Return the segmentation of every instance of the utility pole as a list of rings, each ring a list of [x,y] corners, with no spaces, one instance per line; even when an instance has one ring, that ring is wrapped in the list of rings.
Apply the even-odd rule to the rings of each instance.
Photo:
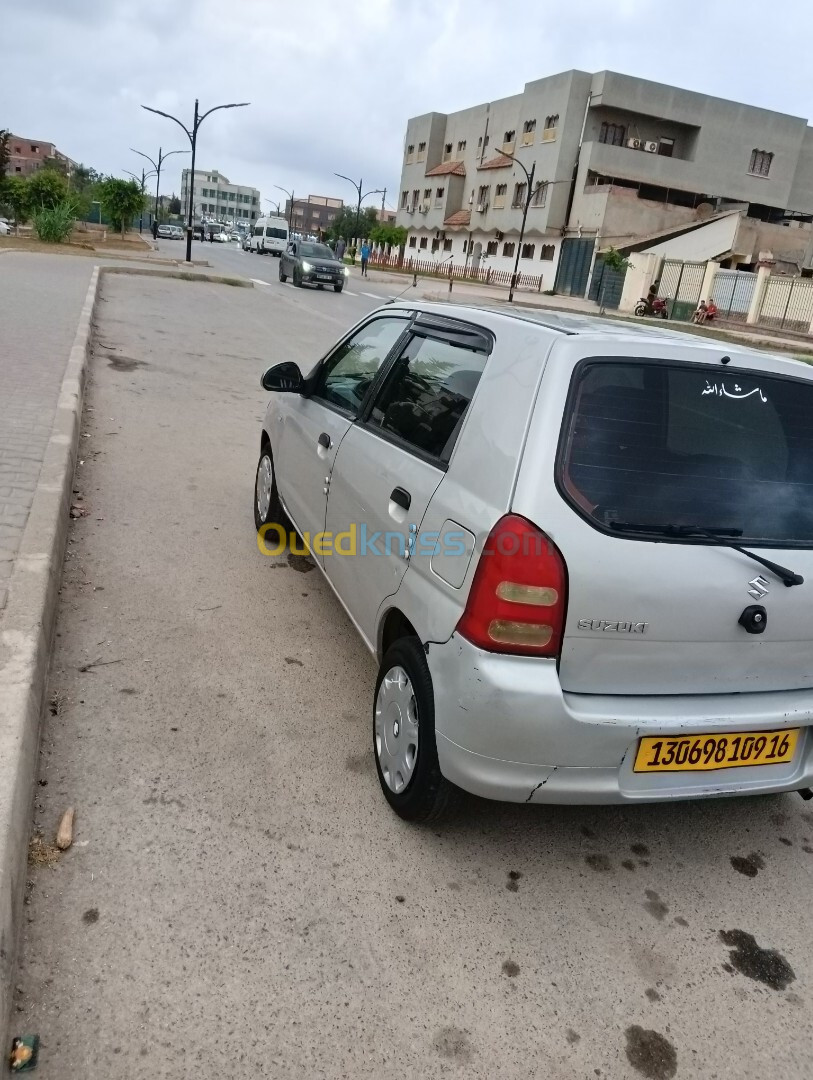
[[[232,103],[216,106],[201,115],[199,111],[199,101],[195,98],[194,109],[193,125],[190,131],[180,120],[168,113],[146,106],[141,106],[146,110],[172,120],[181,127],[189,139],[191,146],[191,166],[189,178],[189,190],[187,224],[186,251],[186,262],[192,262],[191,255],[193,228],[193,206],[196,148],[197,136],[199,128],[205,119],[215,111],[246,106],[251,103]]]
[[[366,193],[362,194],[363,178],[357,182],[346,176],[333,173],[338,177],[346,180],[351,183],[358,193],[358,198],[356,215],[355,230],[356,235],[354,238],[357,242],[359,238],[358,234],[360,221],[361,207],[363,200],[372,194],[382,193],[382,189],[374,189]]]
[[[157,223],[159,216],[159,195],[161,168],[163,163],[166,158],[175,154],[184,154],[190,152],[183,150],[176,150],[168,152],[164,154],[159,146],[158,159],[157,163],[150,157],[146,154],[131,147],[131,151],[144,158],[152,165],[156,175],[156,183],[155,204],[154,219]]]
[[[143,230],[143,214],[144,208],[143,203],[144,199],[146,179],[155,174],[152,171],[148,173],[142,168],[141,177],[134,173],[128,170],[124,170],[125,172],[140,184],[142,199],[142,204],[139,225],[139,233],[141,234]]]

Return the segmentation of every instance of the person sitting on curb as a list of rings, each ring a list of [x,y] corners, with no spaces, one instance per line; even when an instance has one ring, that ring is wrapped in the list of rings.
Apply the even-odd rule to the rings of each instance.
[[[698,307],[692,317],[692,322],[699,325],[705,323],[707,316],[707,306],[705,301],[701,300]]]

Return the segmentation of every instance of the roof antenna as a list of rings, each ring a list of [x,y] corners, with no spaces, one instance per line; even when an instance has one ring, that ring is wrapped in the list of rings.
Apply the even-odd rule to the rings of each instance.
[[[721,363],[725,365],[726,365],[731,362],[731,357],[729,356],[725,356],[721,358]]]

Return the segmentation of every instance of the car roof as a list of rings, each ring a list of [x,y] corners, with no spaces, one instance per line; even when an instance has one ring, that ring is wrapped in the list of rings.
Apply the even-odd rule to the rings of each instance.
[[[510,308],[500,305],[466,305],[438,302],[410,301],[405,297],[396,301],[390,301],[391,305],[438,315],[457,320],[475,321],[496,332],[507,321],[517,324],[533,324],[563,337],[610,340],[618,346],[625,340],[639,347],[646,343],[669,345],[700,350],[735,354],[764,362],[769,357],[773,364],[786,365],[796,374],[805,373],[808,378],[813,378],[813,369],[803,361],[796,358],[749,347],[746,342],[735,344],[718,339],[644,323],[639,324],[619,319],[606,318],[545,308]]]

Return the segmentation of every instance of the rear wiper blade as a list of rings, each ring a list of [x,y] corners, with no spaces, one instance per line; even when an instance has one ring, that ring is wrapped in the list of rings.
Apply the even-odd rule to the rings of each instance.
[[[696,536],[705,538],[720,546],[728,547],[741,553],[770,570],[788,587],[804,584],[804,577],[733,542],[733,538],[742,536],[742,530],[716,527],[704,527],[689,525],[663,524],[652,524],[617,521],[611,521],[608,527],[620,532],[637,532],[661,534],[667,536],[690,538]]]

